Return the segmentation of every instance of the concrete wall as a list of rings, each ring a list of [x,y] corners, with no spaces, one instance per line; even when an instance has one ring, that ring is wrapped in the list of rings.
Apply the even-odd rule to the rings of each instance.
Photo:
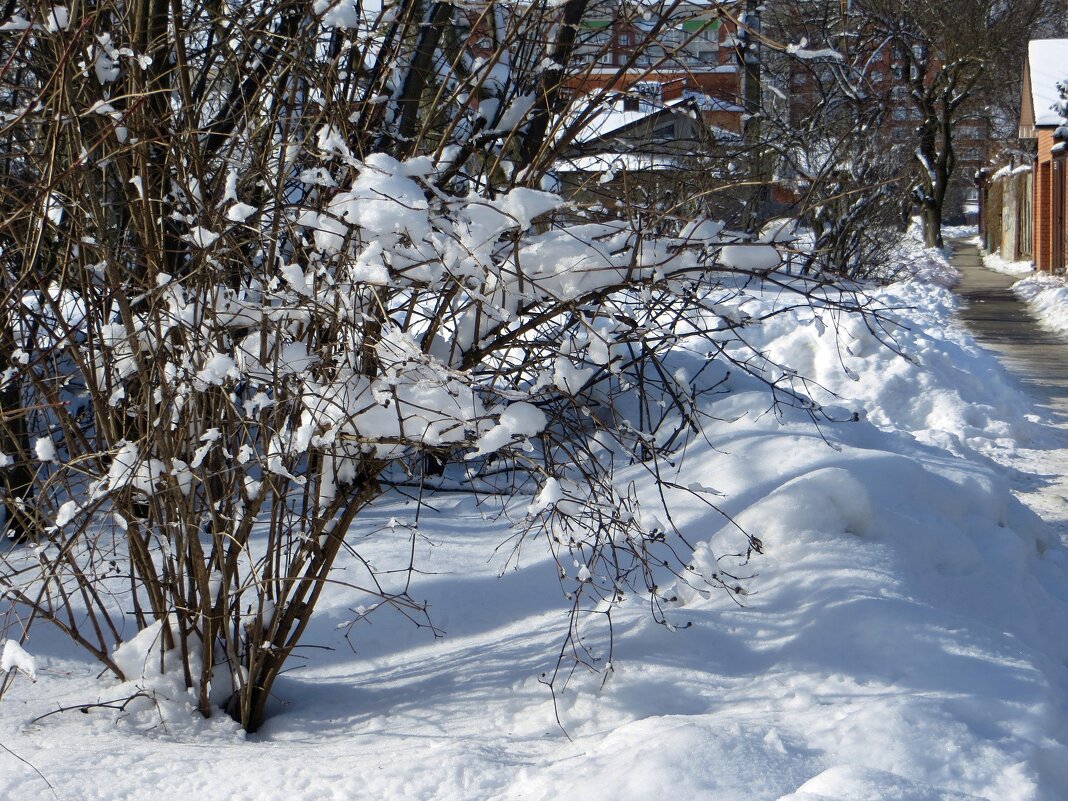
[[[981,190],[982,242],[984,249],[1010,261],[1028,260],[1032,258],[1033,181],[1031,168],[1000,172],[986,181]]]

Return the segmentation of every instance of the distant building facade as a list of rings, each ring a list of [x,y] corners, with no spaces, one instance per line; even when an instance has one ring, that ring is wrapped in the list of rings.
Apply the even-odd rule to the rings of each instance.
[[[578,68],[568,82],[568,89],[575,94],[585,94],[607,88],[624,94],[638,88],[645,99],[667,102],[683,97],[704,96],[698,100],[705,124],[736,133],[741,131],[743,110],[740,101],[740,73],[735,46],[737,27],[732,15],[724,12],[736,4],[683,3],[674,6],[668,17],[646,16],[640,5],[621,2],[603,2],[595,5],[579,25],[574,59]]]

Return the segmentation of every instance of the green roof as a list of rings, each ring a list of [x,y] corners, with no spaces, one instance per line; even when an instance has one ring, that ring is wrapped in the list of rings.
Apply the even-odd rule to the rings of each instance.
[[[682,25],[683,30],[690,33],[707,29],[716,30],[720,24],[720,19],[695,18],[695,19],[686,20]]]

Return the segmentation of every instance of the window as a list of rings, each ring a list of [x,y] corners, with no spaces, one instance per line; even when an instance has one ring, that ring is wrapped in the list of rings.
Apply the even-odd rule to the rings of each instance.
[[[588,60],[596,58],[598,64],[609,65],[613,63],[613,52],[610,46],[610,33],[606,30],[599,30],[594,33],[588,35],[580,52]]]
[[[650,45],[644,49],[644,50],[653,64],[658,64],[665,59],[669,57],[670,52],[666,52],[664,48],[656,45]]]
[[[690,49],[699,52],[719,50],[720,26],[718,20],[697,17],[683,21],[681,25],[681,33],[684,40],[690,40]]]
[[[660,37],[661,41],[666,45],[677,46],[683,41],[683,35],[681,30],[677,28],[668,28],[661,32]]]

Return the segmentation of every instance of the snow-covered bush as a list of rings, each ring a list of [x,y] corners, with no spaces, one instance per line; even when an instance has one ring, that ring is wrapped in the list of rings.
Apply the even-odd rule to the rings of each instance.
[[[738,591],[730,571],[699,574],[663,505],[614,480],[616,465],[640,463],[668,485],[670,456],[702,431],[702,403],[733,366],[762,378],[777,401],[812,406],[796,373],[746,346],[745,330],[790,305],[856,310],[864,298],[781,272],[773,244],[738,244],[719,222],[676,220],[647,208],[593,213],[541,188],[576,113],[561,98],[576,29],[553,25],[559,9],[489,7],[480,15],[451,4],[401,0],[373,13],[360,4],[269,0],[216,6],[101,3],[71,11],[18,5],[4,25],[0,136],[2,447],[9,531],[32,546],[4,553],[1,580],[9,638],[20,624],[45,618],[93,653],[119,678],[130,678],[130,652],[158,660],[155,670],[180,671],[205,716],[219,705],[251,731],[262,722],[273,682],[298,644],[324,586],[345,583],[422,622],[427,608],[405,590],[386,589],[370,561],[361,575],[332,572],[336,556],[365,537],[396,534],[361,530],[360,513],[390,488],[405,486],[423,499],[437,481],[462,481],[474,491],[525,495],[519,537],[541,536],[560,566],[573,616],[561,657],[585,661],[578,621],[637,590],[658,610],[663,577]],[[747,288],[757,283],[780,287],[783,301],[755,316],[746,310]],[[745,557],[760,544],[739,529],[735,551]],[[564,20],[581,18],[585,2],[564,3]],[[114,650],[140,635],[138,649]]]

